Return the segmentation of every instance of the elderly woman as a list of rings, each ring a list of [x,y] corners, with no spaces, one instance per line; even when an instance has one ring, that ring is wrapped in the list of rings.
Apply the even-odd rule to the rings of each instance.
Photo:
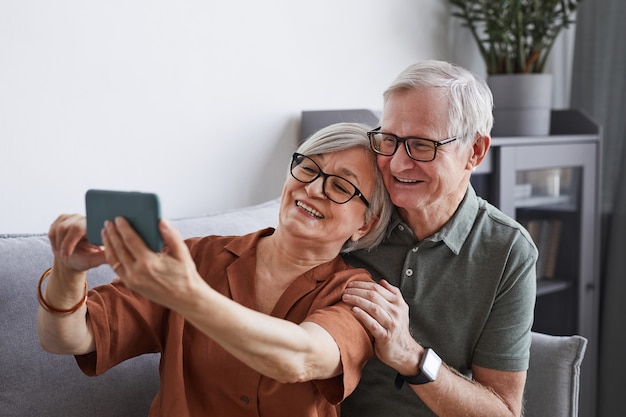
[[[300,146],[293,156],[281,198],[278,226],[242,236],[210,236],[185,240],[165,220],[158,224],[166,247],[161,253],[151,252],[123,217],[103,225],[103,248],[87,243],[85,218],[78,215],[62,215],[52,224],[49,235],[55,258],[38,313],[40,342],[50,352],[75,355],[80,368],[88,375],[99,375],[124,360],[147,352],[161,352],[160,389],[152,404],[149,416],[337,416],[339,404],[357,385],[365,361],[373,355],[372,339],[340,298],[349,281],[371,280],[363,269],[353,269],[343,262],[340,252],[373,247],[381,240],[392,209],[363,125],[342,123],[320,130]],[[105,263],[111,265],[121,279],[91,290],[86,298],[86,270]]]

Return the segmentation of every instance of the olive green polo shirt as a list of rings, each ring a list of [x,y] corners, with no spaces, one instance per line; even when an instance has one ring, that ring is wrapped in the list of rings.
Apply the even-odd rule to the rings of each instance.
[[[432,347],[446,364],[470,377],[472,364],[499,370],[520,371],[526,370],[528,366],[536,288],[536,270],[537,250],[528,233],[521,225],[475,194],[470,185],[465,197],[454,215],[442,229],[421,242],[395,212],[389,227],[387,237],[380,246],[371,251],[362,250],[344,255],[345,260],[352,265],[367,268],[375,280],[385,279],[400,289],[410,308],[411,333],[422,346]],[[395,389],[393,382],[395,371],[374,358],[367,363],[358,389],[342,404],[342,417],[395,416],[429,416],[433,415],[406,384],[400,392]]]

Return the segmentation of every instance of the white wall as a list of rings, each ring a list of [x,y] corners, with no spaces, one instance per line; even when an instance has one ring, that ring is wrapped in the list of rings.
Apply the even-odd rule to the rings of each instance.
[[[448,3],[440,0],[319,0],[315,1],[265,0],[220,1],[208,0],[114,0],[95,2],[76,0],[3,0],[0,4],[0,233],[45,232],[58,213],[84,211],[84,192],[90,188],[151,191],[160,194],[164,218],[186,217],[260,202],[279,196],[289,157],[297,145],[301,110],[381,107],[381,93],[400,70],[418,59],[448,59]]]

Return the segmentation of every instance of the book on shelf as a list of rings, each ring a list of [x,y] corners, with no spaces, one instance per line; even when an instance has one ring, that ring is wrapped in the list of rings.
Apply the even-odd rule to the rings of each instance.
[[[553,279],[555,276],[557,262],[561,236],[562,221],[558,219],[533,219],[523,222],[523,226],[526,228],[538,249],[537,272],[537,279]]]

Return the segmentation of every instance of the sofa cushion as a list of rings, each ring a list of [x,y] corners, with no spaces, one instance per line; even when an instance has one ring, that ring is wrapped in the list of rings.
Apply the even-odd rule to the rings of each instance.
[[[524,416],[529,417],[574,417],[578,415],[580,368],[587,347],[587,339],[579,335],[565,336],[557,336],[533,332],[530,353],[530,361],[524,395],[525,401]]]
[[[45,352],[39,345],[36,328],[37,303],[36,290],[42,272],[51,265],[52,256],[47,235],[0,235],[0,414],[4,417],[22,417],[26,416],[59,417],[87,416],[94,417],[118,417],[146,416],[150,403],[158,388],[158,354],[146,355],[127,361],[98,377],[90,378],[81,373],[72,356],[56,355]],[[278,224],[278,199],[254,206],[231,210],[205,216],[171,221],[174,226],[186,237],[214,234],[242,234]],[[114,275],[110,267],[105,265],[88,272],[88,280],[90,288],[110,281]]]

